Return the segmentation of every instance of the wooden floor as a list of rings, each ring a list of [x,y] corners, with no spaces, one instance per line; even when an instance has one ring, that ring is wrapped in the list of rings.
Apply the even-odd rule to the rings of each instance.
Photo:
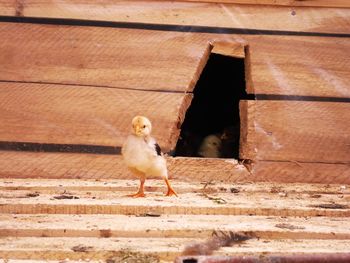
[[[0,179],[0,258],[16,260],[48,260],[52,261],[71,260],[86,260],[110,262],[149,262],[172,261],[190,245],[204,243],[212,238],[214,232],[221,233],[239,233],[249,237],[247,241],[214,251],[213,255],[267,255],[282,254],[349,253],[350,235],[350,187],[343,185],[291,184],[262,183],[228,184],[212,182],[187,183],[173,180],[173,185],[180,197],[164,197],[166,189],[164,182],[157,180],[146,180],[146,199],[135,199],[124,196],[136,191],[138,182],[134,180],[77,180],[67,179],[58,181],[51,179]],[[117,261],[124,258],[129,261]]]

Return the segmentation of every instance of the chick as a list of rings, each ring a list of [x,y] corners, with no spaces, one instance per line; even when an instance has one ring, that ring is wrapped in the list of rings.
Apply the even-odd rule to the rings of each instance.
[[[128,196],[135,197],[144,197],[144,184],[147,175],[151,175],[158,176],[164,179],[168,188],[166,196],[177,195],[173,188],[172,188],[168,179],[168,175],[166,161],[159,146],[151,135],[152,127],[151,122],[146,117],[140,116],[135,116],[132,121],[132,133],[127,138],[122,148],[122,155],[125,162],[128,167],[133,174],[140,178],[140,186],[138,192]]]
[[[212,134],[213,135],[209,135],[204,138],[200,146],[198,151],[198,155],[203,157],[210,158],[219,158],[220,156],[221,140],[219,136]]]

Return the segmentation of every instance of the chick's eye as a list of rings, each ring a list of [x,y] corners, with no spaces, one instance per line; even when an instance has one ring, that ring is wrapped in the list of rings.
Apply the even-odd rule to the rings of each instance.
[[[142,128],[146,128],[146,124],[145,126],[144,124]]]

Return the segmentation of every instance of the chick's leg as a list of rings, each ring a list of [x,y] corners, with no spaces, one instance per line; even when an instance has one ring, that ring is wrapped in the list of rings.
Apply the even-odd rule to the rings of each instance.
[[[126,195],[129,197],[135,197],[133,198],[141,197],[145,197],[144,191],[144,187],[145,179],[146,178],[145,174],[135,169],[131,168],[128,169],[132,170],[130,171],[139,177],[140,179],[140,185],[138,190],[139,191],[134,194]]]
[[[166,178],[165,177],[165,181],[166,183],[168,188],[168,192],[167,192],[166,196],[171,196],[173,195],[178,196],[176,192],[174,190],[170,184],[169,180]]]

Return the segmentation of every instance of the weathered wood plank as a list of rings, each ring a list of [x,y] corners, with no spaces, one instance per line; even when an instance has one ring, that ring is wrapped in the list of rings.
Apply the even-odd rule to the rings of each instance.
[[[179,193],[207,193],[230,192],[234,190],[243,193],[281,193],[304,194],[319,197],[319,195],[350,195],[350,188],[348,185],[331,184],[319,184],[289,183],[289,184],[269,182],[263,183],[259,182],[255,183],[233,183],[228,182],[224,183],[217,180],[198,182],[190,180],[187,182],[178,180],[174,180],[172,183]],[[0,181],[0,190],[21,190],[34,192],[39,191],[43,193],[48,193],[52,194],[58,191],[96,191],[100,192],[107,191],[133,191],[140,183],[136,180],[127,180],[104,179],[106,178],[88,180],[84,179],[77,180],[73,179],[62,179],[58,181],[54,179],[26,179],[2,178]],[[160,192],[164,190],[164,182],[157,180],[149,179],[144,187],[150,191]]]
[[[294,183],[298,182],[319,183],[332,183],[333,180],[340,184],[350,184],[350,164],[338,164],[316,163],[308,163],[292,161],[259,161],[254,163],[250,171],[254,176],[256,181],[260,181],[267,182],[271,181],[283,183]]]
[[[132,22],[162,24],[185,25],[240,28],[278,30],[330,32],[349,32],[349,10],[344,8],[318,8],[314,8],[300,7],[310,5],[316,6],[321,2],[323,7],[344,7],[345,3],[350,6],[346,0],[333,1],[322,0],[318,1],[283,1],[293,6],[294,7],[278,6],[282,1],[274,1],[275,6],[261,5],[244,5],[230,4],[229,0],[222,4],[206,3],[212,1],[203,1],[195,3],[160,1],[104,1],[103,5],[89,2],[85,0],[78,0],[66,2],[38,0],[27,0],[23,2],[0,1],[0,15],[61,18],[91,20]],[[247,0],[248,3],[258,4],[263,1],[255,1]],[[343,1],[344,5],[340,5],[339,1]],[[246,0],[232,2],[240,3]],[[273,0],[265,0],[268,2]]]
[[[350,184],[349,170],[349,165],[345,164],[329,164],[309,163],[287,162],[273,162],[261,161],[254,163],[252,167],[248,166],[249,172],[243,165],[237,164],[234,160],[218,159],[184,158],[174,158],[168,157],[169,177],[187,181],[219,181],[236,183],[241,182],[270,182],[291,183],[296,182],[303,183]],[[135,179],[127,170],[120,155],[108,155],[65,153],[44,153],[5,151],[0,151],[0,178],[39,178],[62,179],[99,179],[105,180],[112,179]]]
[[[168,238],[165,240],[161,238],[113,238],[105,239],[88,237],[90,238],[45,238],[45,242],[38,238],[5,238],[0,240],[0,257],[7,259],[29,259],[64,260],[68,258],[71,260],[86,259],[104,260],[126,256],[137,258],[157,258],[163,260],[174,260],[175,257],[180,255],[186,244],[199,241],[195,239],[181,238]],[[234,255],[271,254],[282,253],[286,255],[295,254],[332,253],[348,253],[348,240],[332,240],[332,242],[325,240],[279,240],[254,239],[244,242],[244,245],[221,248],[215,255]],[[83,251],[78,251],[79,246]]]
[[[153,124],[154,135],[162,147],[167,151],[175,147],[179,133],[179,124],[183,121],[185,112],[190,103],[192,95],[186,95],[178,93],[152,92],[105,88],[59,85],[11,83],[0,82],[0,109],[1,113],[0,141],[9,141],[60,144],[71,144],[117,146],[122,146],[126,137],[130,132],[132,118],[137,115],[144,115],[150,118]]]
[[[248,108],[248,112],[255,112],[254,118],[247,118],[247,135],[245,141],[240,143],[243,148],[241,158],[248,159],[254,159],[268,161],[286,161],[307,162],[338,163],[349,164],[350,160],[350,146],[349,142],[350,126],[350,115],[346,114],[350,109],[350,103],[287,101],[261,101],[246,101],[242,102],[244,108]]]
[[[336,0],[332,1],[324,0],[301,0],[303,1],[297,0],[277,0],[279,1],[273,0],[178,0],[181,2],[197,2],[220,3],[240,4],[259,5],[267,5],[280,6],[278,5],[287,6],[301,6],[324,7],[350,7],[350,5],[348,1],[344,0]]]
[[[263,260],[261,255],[257,254],[245,255],[238,256],[234,255],[229,255],[221,256],[223,255],[205,256],[183,256],[177,257],[174,263],[185,263],[190,260],[194,261],[198,263],[213,263],[211,262],[220,263],[243,262],[269,262],[273,261],[284,262],[296,263],[301,262],[331,262],[346,263],[350,261],[350,254],[346,252],[344,253],[319,253],[315,253],[303,254],[298,253],[292,254],[279,253],[277,254],[264,255]]]
[[[193,89],[196,82],[210,52],[210,47],[208,43],[193,41],[193,39],[176,32],[164,33],[140,30],[133,30],[102,27],[81,27],[53,25],[29,24],[1,23],[0,30],[0,38],[3,39],[0,44],[0,62],[2,66],[0,70],[0,80],[56,83],[101,86],[148,90],[185,91],[189,91]],[[33,34],[38,36],[33,38]]]
[[[217,54],[234,57],[238,58],[242,58],[244,59],[246,55],[245,52],[245,46],[239,43],[234,43],[217,41],[212,43],[213,47],[211,53]]]
[[[233,43],[233,48],[239,43],[249,46],[249,66],[251,73],[248,89],[249,93],[326,97],[350,97],[350,91],[347,85],[350,80],[350,64],[347,59],[350,42],[344,38],[274,36],[260,36],[217,34],[194,34],[175,32],[161,32],[157,31],[91,27],[21,24],[1,23],[0,34],[5,39],[0,46],[0,62],[2,66],[0,74],[2,80],[75,84],[117,87],[136,89],[186,91],[192,91],[211,50],[209,44],[222,41]],[[32,38],[33,32],[41,32],[40,38]]]
[[[5,238],[0,240],[0,257],[4,259],[60,260],[102,260],[106,261],[115,259],[116,263],[126,257],[130,260],[134,259],[134,263],[141,259],[144,260],[154,260],[148,262],[156,262],[160,260],[172,261],[181,251],[184,245],[192,240],[184,238],[163,239],[165,238],[87,238],[75,238],[45,238],[45,242],[40,238]]]
[[[249,46],[250,54],[250,64],[252,83],[253,87],[247,87],[251,93],[262,94],[272,94],[301,96],[301,100],[311,98],[303,98],[303,96],[307,96],[324,97],[330,97],[329,100],[333,97],[341,97],[350,98],[350,91],[348,83],[350,83],[350,66],[348,52],[350,49],[350,43],[349,39],[313,37],[264,36],[244,36],[244,39]]]
[[[107,155],[87,154],[65,153],[44,153],[5,151],[0,151],[0,178],[41,178],[62,179],[66,178],[83,179],[127,179],[134,178],[127,169],[120,155]],[[236,160],[220,160],[216,159],[206,160],[199,158],[172,158],[167,158],[170,178],[175,178],[185,180],[204,181],[217,180],[242,182],[250,181],[251,177],[249,173],[243,165],[238,165]]]
[[[0,237],[7,237],[123,237],[142,237],[155,238],[159,237],[176,238],[210,238],[214,231],[221,231],[246,232],[255,238],[274,239],[350,239],[350,225],[349,220],[342,218],[329,218],[325,217],[303,218],[290,218],[255,216],[229,216],[219,215],[215,216],[211,215],[163,215],[159,217],[153,217],[152,220],[145,220],[145,217],[140,217],[120,215],[14,215],[4,214],[0,216]]]
[[[203,214],[220,215],[298,216],[350,217],[349,196],[341,194],[337,195],[332,195],[323,194],[314,199],[307,193],[280,192],[280,188],[266,193],[253,192],[231,193],[231,192],[206,189],[201,193],[190,192],[179,194],[178,198],[170,198],[163,195],[166,190],[165,183],[163,189],[154,189],[162,192],[147,191],[146,198],[138,199],[127,197],[125,191],[72,191],[68,192],[61,189],[54,191],[37,192],[22,190],[0,190],[0,213],[11,214],[106,214],[139,215],[150,213],[155,214],[176,214],[199,215]]]

